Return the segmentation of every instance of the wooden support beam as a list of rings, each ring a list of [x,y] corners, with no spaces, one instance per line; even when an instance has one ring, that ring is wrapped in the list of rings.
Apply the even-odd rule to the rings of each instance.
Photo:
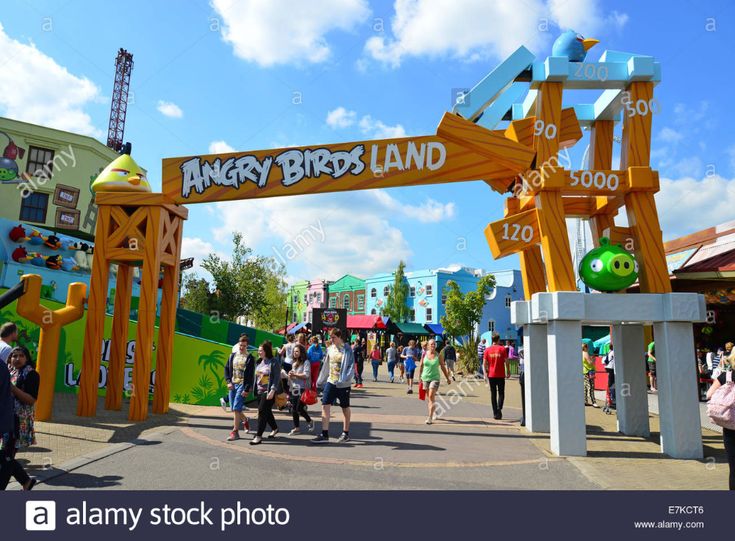
[[[559,141],[559,148],[568,148],[574,146],[583,136],[574,108],[566,108],[562,110],[558,137]],[[532,116],[517,120],[511,121],[504,133],[505,136],[524,145],[531,147],[534,143],[536,116]]]
[[[172,257],[176,261],[175,265],[164,267],[158,350],[156,356],[156,373],[153,402],[153,412],[159,414],[165,413],[169,410],[170,394],[170,384],[173,365],[173,350],[179,280],[179,265],[183,224],[180,220],[174,218],[171,226],[175,228],[173,252]]]
[[[142,421],[147,418],[148,412],[149,391],[152,357],[158,286],[160,271],[160,255],[159,244],[163,234],[163,220],[161,214],[163,210],[159,207],[147,207],[148,217],[146,227],[146,236],[147,240],[144,261],[141,270],[141,282],[136,343],[135,361],[133,371],[133,387],[130,401],[129,420],[134,421]]]
[[[128,332],[132,289],[133,269],[128,265],[119,263],[117,272],[112,329],[105,400],[105,410],[121,410],[124,385],[124,374],[127,352]]]
[[[523,279],[524,295],[526,300],[531,300],[532,294],[540,292],[545,292],[547,287],[546,284],[545,271],[540,246],[536,245],[525,250],[520,253],[520,268]]]
[[[509,169],[513,172],[519,173],[529,168],[535,156],[533,149],[505,137],[500,136],[493,132],[451,113],[445,113],[437,130],[437,135],[487,158]]]
[[[622,227],[613,225],[603,230],[602,235],[610,239],[610,244],[619,244],[628,251],[634,251],[635,247],[635,242],[632,229],[629,227]]]
[[[77,416],[92,416],[96,414],[98,395],[98,387],[107,295],[108,291],[109,262],[106,252],[106,240],[109,236],[109,226],[111,217],[110,206],[103,205],[98,207],[95,237],[98,241],[95,246],[90,283],[81,371],[79,378],[79,390],[77,406]]]
[[[629,225],[635,238],[635,253],[640,269],[639,278],[641,293],[667,293],[672,291],[671,284],[666,263],[661,230],[653,192],[632,191],[624,196]],[[639,176],[651,174],[649,169],[652,114],[651,107],[653,96],[653,82],[632,82],[628,88],[629,94],[624,112],[623,137],[622,144],[621,167],[630,168],[629,172],[636,183]]]
[[[541,249],[546,269],[546,275],[549,291],[576,291],[576,285],[572,263],[564,212],[564,207],[561,195],[558,191],[547,191],[536,194],[535,199],[541,239]],[[561,120],[561,108],[563,84],[555,82],[545,82],[540,85],[537,100],[537,114],[543,128],[542,136],[536,137],[537,167],[541,168],[552,159],[556,161],[559,148],[558,130]],[[553,125],[557,129],[550,129]]]

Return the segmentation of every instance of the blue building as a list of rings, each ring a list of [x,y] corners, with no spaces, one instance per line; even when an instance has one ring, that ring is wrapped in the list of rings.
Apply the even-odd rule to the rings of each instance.
[[[523,300],[524,296],[521,271],[517,270],[493,271],[496,282],[496,286],[488,297],[483,311],[483,315],[478,327],[478,335],[490,342],[493,333],[497,332],[503,341],[508,340],[514,341],[516,346],[520,345],[522,334],[520,329],[511,324],[510,317],[510,305],[512,301]]]
[[[485,272],[480,270],[466,267],[453,266],[448,268],[430,269],[406,272],[406,278],[409,288],[407,303],[410,311],[409,321],[421,324],[432,323],[440,323],[441,317],[445,315],[446,298],[443,292],[449,280],[455,281],[463,293],[475,290],[479,279]],[[505,296],[509,291],[513,294],[512,300],[521,300],[523,295],[520,271],[502,271],[495,274],[499,286],[488,299],[489,309],[486,305],[486,316],[480,326],[481,333],[487,329],[488,321],[494,320],[497,326],[509,324],[510,318],[508,308],[504,319],[496,315],[498,302],[504,302]],[[366,314],[381,315],[394,281],[394,273],[381,273],[365,280]]]

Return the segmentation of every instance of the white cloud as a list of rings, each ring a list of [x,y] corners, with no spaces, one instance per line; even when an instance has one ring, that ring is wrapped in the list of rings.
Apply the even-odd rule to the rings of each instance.
[[[332,52],[325,35],[335,30],[350,31],[369,16],[370,12],[367,0],[312,0],[308,2],[294,2],[286,0],[211,0],[212,7],[222,19],[222,35],[224,40],[232,45],[235,55],[243,59],[266,67],[279,64],[323,62],[330,58]]]
[[[209,154],[221,154],[235,152],[235,149],[229,145],[226,141],[222,140],[218,140],[216,141],[212,141],[209,145]]]
[[[668,127],[664,127],[658,134],[658,138],[662,141],[668,143],[676,143],[682,140],[683,134],[678,131]]]
[[[411,218],[423,223],[431,223],[440,222],[454,217],[455,213],[455,204],[451,202],[444,204],[429,198],[423,203],[419,205],[411,205],[402,203],[390,195],[387,191],[381,190],[375,190],[370,192],[384,208],[393,211],[399,211],[406,217]]]
[[[213,239],[228,243],[233,231],[241,231],[248,246],[255,247],[260,255],[273,256],[280,261],[286,261],[288,272],[293,274],[293,263],[303,264],[304,277],[322,277],[335,280],[348,272],[363,277],[394,268],[401,259],[407,259],[412,253],[401,231],[390,223],[394,221],[391,211],[378,204],[370,192],[357,192],[348,194],[324,194],[217,203],[217,214],[222,223],[212,229]]]
[[[628,22],[628,15],[613,10],[608,16],[603,13],[598,0],[549,0],[548,8],[555,23],[563,29],[573,29],[588,37],[597,37],[598,33],[611,27],[619,30]]]
[[[386,124],[379,120],[373,119],[370,115],[366,115],[361,118],[359,124],[360,130],[367,136],[372,139],[398,138],[407,136],[404,128],[400,123],[392,126]]]
[[[215,248],[211,243],[198,237],[189,237],[183,236],[181,254],[182,259],[194,257],[194,266],[192,270],[201,276],[210,280],[211,276],[201,268],[201,264],[208,255],[214,253],[225,259],[229,259],[228,255],[218,251]]]
[[[351,127],[355,123],[356,117],[356,112],[354,111],[348,110],[341,106],[327,113],[326,122],[328,126],[334,129]]]
[[[288,272],[294,274],[294,263],[300,263],[299,268],[309,278],[316,276],[335,279],[347,273],[365,277],[393,269],[401,259],[407,260],[412,251],[401,230],[395,225],[397,215],[416,223],[436,223],[453,218],[456,212],[454,202],[440,203],[429,198],[417,205],[401,203],[383,189],[359,192],[285,197],[217,203],[215,216],[220,220],[212,229],[212,238],[217,242],[230,243],[232,232],[242,231],[247,245],[255,248],[259,254],[273,256],[286,263]]]
[[[157,110],[162,114],[167,117],[172,118],[183,118],[183,112],[179,106],[172,102],[168,102],[163,100],[159,100],[157,106]]]
[[[0,48],[3,60],[0,82],[0,114],[19,120],[92,136],[101,136],[102,132],[93,125],[90,116],[83,110],[88,104],[101,101],[100,89],[88,78],[70,73],[67,68],[58,64],[54,59],[40,51],[32,42],[22,43],[9,37],[0,23]]]
[[[667,178],[661,178],[661,190],[656,195],[657,208],[665,240],[671,239],[698,231],[727,221],[732,220],[732,201],[735,201],[735,178],[727,179],[718,175],[714,175],[699,179],[685,177],[674,180]]]
[[[374,118],[370,115],[363,115],[357,123],[360,130],[367,138],[372,139],[399,138],[407,135],[405,129],[401,124],[391,125],[387,125],[382,121]],[[342,129],[350,127],[354,125],[358,114],[354,111],[345,109],[341,106],[328,112],[326,118],[326,124],[333,129]]]
[[[506,57],[522,44],[536,52],[549,45],[554,36],[548,23],[565,28],[571,27],[584,34],[591,36],[598,31],[612,27],[619,30],[627,21],[628,15],[616,12],[605,15],[597,0],[526,0],[520,4],[517,0],[467,0],[463,2],[452,0],[395,0],[395,14],[391,22],[392,37],[375,36],[368,39],[364,48],[367,56],[396,68],[406,56],[447,56],[472,61]]]

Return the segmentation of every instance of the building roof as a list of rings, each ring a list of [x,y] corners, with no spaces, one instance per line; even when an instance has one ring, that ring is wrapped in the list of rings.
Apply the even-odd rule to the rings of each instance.
[[[708,279],[729,278],[735,277],[735,221],[731,221],[668,242],[664,244],[669,272],[678,278]]]

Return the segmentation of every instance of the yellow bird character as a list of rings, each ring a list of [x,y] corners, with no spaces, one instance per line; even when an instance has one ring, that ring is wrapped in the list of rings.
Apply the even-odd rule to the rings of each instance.
[[[92,192],[129,192],[133,191],[142,192],[151,192],[152,190],[143,170],[129,154],[122,154],[104,168],[91,185]]]

